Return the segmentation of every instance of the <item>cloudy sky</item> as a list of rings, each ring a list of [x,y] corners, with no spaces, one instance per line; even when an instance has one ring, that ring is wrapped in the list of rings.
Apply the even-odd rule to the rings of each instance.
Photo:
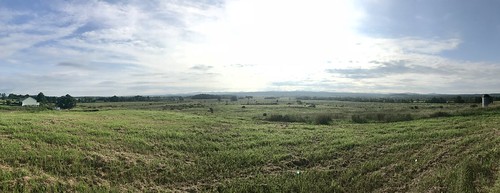
[[[171,94],[216,91],[293,91],[372,92],[384,93],[403,92],[428,93],[485,93],[500,92],[500,22],[499,1],[491,0],[466,1],[456,0],[213,0],[91,0],[86,1],[70,0],[0,0],[0,93],[36,94],[41,91],[48,95],[124,95]]]

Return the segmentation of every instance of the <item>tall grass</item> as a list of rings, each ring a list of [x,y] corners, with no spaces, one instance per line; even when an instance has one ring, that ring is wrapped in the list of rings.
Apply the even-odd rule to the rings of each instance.
[[[485,192],[498,190],[500,159],[500,142],[498,127],[500,123],[500,110],[492,108],[486,110],[477,108],[468,116],[455,115],[436,119],[419,119],[439,110],[445,112],[460,112],[459,107],[431,108],[420,104],[418,109],[411,109],[401,104],[357,103],[328,104],[318,102],[316,108],[280,105],[249,105],[243,110],[240,104],[219,105],[205,104],[201,107],[162,110],[165,104],[153,103],[150,110],[137,110],[143,107],[141,103],[134,103],[130,109],[126,106],[109,107],[105,104],[91,104],[100,111],[90,112],[79,111],[89,108],[82,106],[70,111],[2,111],[0,115],[0,192],[433,192],[465,192],[470,191]],[[351,115],[358,115],[371,124],[351,124]],[[285,120],[294,122],[285,126],[281,122]],[[277,114],[276,122],[267,119]],[[207,112],[207,107],[214,108],[214,113]],[[414,120],[409,121],[407,114]]]
[[[279,115],[274,114],[269,116],[265,118],[265,120],[273,122],[297,122],[314,124],[319,125],[330,125],[333,120],[333,116],[329,114],[323,113],[318,113],[320,114],[299,115],[298,114],[292,115],[287,114],[285,115]]]

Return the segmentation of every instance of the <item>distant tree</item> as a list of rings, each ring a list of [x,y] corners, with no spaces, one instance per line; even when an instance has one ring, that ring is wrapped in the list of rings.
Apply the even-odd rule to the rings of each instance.
[[[246,99],[247,97],[247,104],[251,103],[250,102],[250,99],[254,98],[252,97],[254,96],[245,96]]]
[[[12,93],[11,93],[8,95],[8,99],[18,99],[20,98],[16,95]]]
[[[110,102],[119,102],[120,101],[119,96],[118,98],[115,94],[114,96],[110,98]]]
[[[237,101],[238,100],[237,96],[231,96],[230,100],[233,101]]]
[[[53,96],[46,96],[48,103],[56,103],[58,98],[59,97]]]
[[[59,97],[56,102],[57,107],[60,107],[62,109],[70,109],[76,106],[76,99],[71,96],[68,93],[67,95]]]
[[[42,104],[47,104],[48,102],[47,97],[46,99],[45,95],[41,92],[35,97],[38,102]]]
[[[456,102],[454,103],[465,103],[465,101],[461,96],[457,96],[454,101]]]
[[[5,100],[7,96],[6,93],[1,93],[0,96],[1,94],[1,99],[4,100]]]
[[[143,97],[139,95],[135,96],[130,100],[133,101],[145,101],[144,97]]]
[[[431,103],[445,103],[447,102],[446,99],[445,99],[441,97],[440,98],[432,97],[431,99],[426,102]]]
[[[218,95],[202,94],[198,94],[190,97],[193,99],[217,99]]]

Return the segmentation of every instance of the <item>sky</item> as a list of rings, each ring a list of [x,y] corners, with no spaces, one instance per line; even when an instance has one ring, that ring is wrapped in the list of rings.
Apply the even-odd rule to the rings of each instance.
[[[467,1],[455,0],[218,0],[53,0],[0,0],[0,93],[60,95],[69,94],[76,96],[149,95],[177,94],[199,92],[282,91],[314,91],[380,93],[500,93],[500,12],[500,1],[490,0]]]

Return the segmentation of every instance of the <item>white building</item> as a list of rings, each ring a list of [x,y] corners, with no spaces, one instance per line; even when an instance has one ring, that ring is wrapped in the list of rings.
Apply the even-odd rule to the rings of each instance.
[[[490,104],[493,103],[493,97],[489,96],[491,95],[485,94],[482,96],[482,107],[486,107]]]
[[[39,104],[34,98],[30,97],[27,98],[23,100],[22,101],[22,106],[39,106]]]

